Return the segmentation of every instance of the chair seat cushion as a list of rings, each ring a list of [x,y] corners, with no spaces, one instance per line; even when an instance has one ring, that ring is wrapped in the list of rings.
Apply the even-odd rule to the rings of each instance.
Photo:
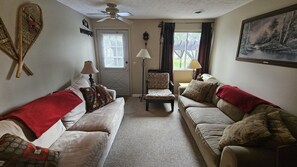
[[[146,100],[153,100],[155,99],[158,100],[156,99],[161,100],[174,100],[175,98],[174,94],[172,94],[172,92],[168,89],[150,89],[149,88],[148,93],[145,97]]]

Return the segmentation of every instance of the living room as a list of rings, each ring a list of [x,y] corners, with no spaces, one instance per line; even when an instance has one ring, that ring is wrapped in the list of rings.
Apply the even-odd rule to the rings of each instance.
[[[144,32],[148,32],[150,36],[147,46],[151,56],[150,60],[146,61],[146,69],[158,69],[160,63],[159,50],[160,29],[158,26],[162,19],[135,19],[133,24],[128,25],[119,21],[107,20],[105,22],[99,23],[56,1],[43,1],[33,0],[29,2],[38,4],[42,9],[44,25],[41,34],[30,49],[26,56],[25,61],[34,74],[33,76],[27,76],[23,71],[20,78],[15,77],[17,63],[4,53],[0,51],[0,71],[1,99],[0,103],[1,109],[0,114],[3,114],[18,106],[22,105],[35,99],[66,87],[78,77],[86,60],[97,62],[96,50],[94,38],[79,32],[79,28],[84,28],[81,20],[86,19],[89,24],[90,30],[94,32],[96,28],[103,27],[118,27],[130,30],[130,62],[131,79],[130,94],[136,96],[141,94],[141,76],[142,60],[135,57],[140,49],[144,47],[144,43],[142,36]],[[285,0],[281,1],[277,0],[255,0],[215,19],[197,20],[197,22],[210,21],[214,21],[214,32],[211,53],[210,67],[209,72],[220,81],[231,85],[235,85],[244,90],[279,106],[292,114],[297,115],[296,106],[297,97],[295,85],[297,85],[296,68],[239,61],[235,61],[240,34],[242,20],[263,14],[292,5],[296,4],[296,0]],[[14,43],[17,36],[16,32],[17,14],[18,7],[22,4],[28,1],[22,0],[7,0],[5,1],[0,1],[0,15]],[[174,83],[176,89],[179,83],[184,82],[189,82],[191,79],[192,71],[174,71],[175,78]],[[93,75],[96,82],[101,81],[99,76]]]

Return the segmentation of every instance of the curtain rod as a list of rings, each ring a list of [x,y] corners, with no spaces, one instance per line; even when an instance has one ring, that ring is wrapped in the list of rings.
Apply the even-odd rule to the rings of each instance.
[[[167,23],[176,23],[187,24],[200,23],[207,22],[214,23],[215,22],[214,19],[210,19],[212,20],[196,20],[198,21],[194,20],[190,21],[182,20],[162,20],[162,22]]]

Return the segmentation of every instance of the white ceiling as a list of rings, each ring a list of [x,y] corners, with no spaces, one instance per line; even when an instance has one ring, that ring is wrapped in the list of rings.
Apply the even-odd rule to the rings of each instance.
[[[126,17],[132,19],[206,19],[215,18],[227,13],[239,7],[252,1],[253,0],[56,0],[61,3],[91,18],[100,18],[105,16],[101,16],[88,15],[88,13],[100,13],[105,10],[107,2],[112,2],[118,4],[117,8],[122,12],[130,12],[133,16]],[[195,14],[194,12],[200,10],[205,11],[199,14]]]

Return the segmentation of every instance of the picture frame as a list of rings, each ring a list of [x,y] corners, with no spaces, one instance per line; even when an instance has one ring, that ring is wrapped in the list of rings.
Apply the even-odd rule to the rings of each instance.
[[[297,4],[290,6],[248,19],[242,21],[240,37],[237,51],[236,60],[250,62],[282,66],[291,67],[297,68]]]

